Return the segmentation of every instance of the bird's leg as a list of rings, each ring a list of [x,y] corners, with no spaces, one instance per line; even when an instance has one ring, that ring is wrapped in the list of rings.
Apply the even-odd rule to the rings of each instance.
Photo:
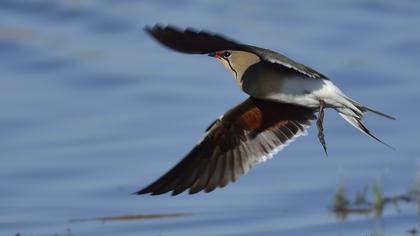
[[[324,137],[324,133],[323,122],[324,114],[325,102],[322,100],[318,101],[320,102],[319,112],[317,122],[316,122],[318,130],[318,137],[320,142],[323,147],[324,151],[326,155],[327,156],[328,156],[326,144]]]

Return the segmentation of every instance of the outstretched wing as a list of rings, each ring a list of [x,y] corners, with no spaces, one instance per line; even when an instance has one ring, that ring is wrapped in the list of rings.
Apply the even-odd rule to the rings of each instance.
[[[192,29],[188,28],[184,30],[180,30],[173,26],[166,26],[156,25],[152,27],[145,26],[145,31],[147,32],[157,40],[161,43],[170,48],[177,51],[185,53],[194,54],[205,54],[212,53],[217,51],[226,50],[243,50],[244,46],[222,36],[205,31],[196,31]]]
[[[209,127],[202,141],[180,162],[163,176],[149,186],[137,192],[137,194],[149,193],[156,195],[172,191],[172,195],[178,194],[188,189],[190,194],[194,194],[203,190],[207,192],[213,191],[216,187],[224,187],[230,182],[236,181],[241,175],[246,173],[254,165],[270,158],[297,137],[305,134],[305,129],[310,126],[310,121],[315,118],[314,111],[304,107],[288,104],[266,101],[253,98],[249,98],[226,113]]]
[[[183,30],[178,29],[173,26],[166,26],[156,25],[152,27],[145,26],[145,29],[148,33],[161,43],[174,50],[185,53],[194,54],[207,54],[225,50],[236,50],[250,52],[258,55],[260,59],[278,66],[282,69],[293,73],[297,73],[311,78],[322,79],[327,79],[327,77],[311,68],[297,62],[279,53],[270,50],[243,44],[236,42],[223,36],[205,31],[196,31],[190,28]]]

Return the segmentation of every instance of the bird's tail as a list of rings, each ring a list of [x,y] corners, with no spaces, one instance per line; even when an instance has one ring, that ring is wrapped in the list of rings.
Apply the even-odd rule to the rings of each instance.
[[[343,118],[353,126],[359,130],[367,135],[383,144],[392,149],[396,149],[389,145],[372,134],[363,123],[363,113],[367,112],[371,112],[373,113],[392,120],[395,120],[395,118],[391,116],[375,110],[365,106],[360,103],[349,98],[343,95],[342,94],[342,98],[347,102],[344,102],[342,107],[337,107],[335,108]]]

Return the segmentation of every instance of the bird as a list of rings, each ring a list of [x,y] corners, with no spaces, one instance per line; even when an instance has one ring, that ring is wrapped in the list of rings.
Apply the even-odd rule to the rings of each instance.
[[[145,31],[156,40],[165,46],[176,51],[189,54],[205,54],[218,60],[233,76],[239,88],[250,97],[226,112],[212,123],[205,131],[204,137],[183,159],[165,174],[154,182],[133,194],[145,194],[158,195],[170,192],[173,196],[188,190],[188,194],[194,194],[202,191],[209,192],[235,181],[257,164],[266,161],[298,137],[306,134],[311,124],[315,119],[318,129],[318,138],[327,156],[327,150],[323,126],[324,110],[331,107],[348,122],[363,133],[380,142],[392,148],[372,134],[363,123],[363,116],[367,111],[389,119],[396,120],[391,116],[368,107],[348,97],[324,75],[309,67],[299,63],[278,52],[250,45],[240,43],[219,34],[215,34],[204,30],[198,31],[191,28],[181,29],[171,25],[164,26],[157,24],[152,27],[146,26]]]

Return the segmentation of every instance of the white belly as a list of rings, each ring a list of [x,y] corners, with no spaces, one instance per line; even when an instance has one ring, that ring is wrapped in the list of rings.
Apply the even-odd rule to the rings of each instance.
[[[258,98],[265,99],[287,103],[295,104],[308,107],[315,108],[319,107],[320,100],[323,100],[327,105],[332,107],[341,106],[341,104],[337,101],[341,100],[339,97],[340,91],[337,87],[333,85],[331,81],[301,77],[292,77],[290,78],[273,78],[268,81],[266,77],[263,81],[251,81],[255,84],[250,84],[245,87],[243,86],[244,91],[250,95]],[[266,84],[259,84],[264,83]]]

